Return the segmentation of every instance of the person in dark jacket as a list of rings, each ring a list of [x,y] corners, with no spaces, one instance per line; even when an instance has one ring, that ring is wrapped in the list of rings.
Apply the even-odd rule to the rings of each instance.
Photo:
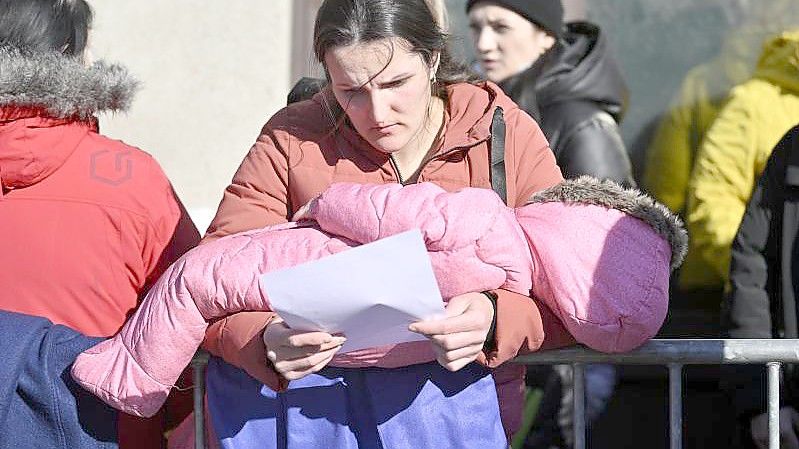
[[[799,126],[795,126],[783,137],[774,149],[751,197],[733,243],[730,273],[730,289],[725,299],[723,313],[725,330],[730,338],[799,338],[797,327],[798,316],[796,299],[799,294],[799,279],[795,274],[799,266],[799,252],[796,245],[799,232]],[[742,447],[768,448],[764,368],[757,366],[742,366],[730,371],[728,378],[740,430]],[[782,404],[780,411],[780,438],[782,447],[799,448],[799,412],[799,391],[795,367],[789,366],[783,387]]]
[[[538,121],[554,152],[565,177],[570,178],[585,174],[629,185],[634,185],[630,161],[618,128],[626,107],[628,92],[619,67],[610,52],[606,38],[598,26],[588,22],[563,23],[563,8],[560,0],[521,0],[507,1],[469,0],[467,7],[479,65],[487,79],[496,83],[524,110]]]
[[[48,319],[22,314],[0,311],[0,351],[3,355],[3,362],[0,366],[0,448],[29,449],[51,448],[56,449],[117,449],[117,411],[106,405],[76,384],[69,373],[69,369],[78,354],[100,342],[103,338],[87,337],[65,326],[55,325]]]

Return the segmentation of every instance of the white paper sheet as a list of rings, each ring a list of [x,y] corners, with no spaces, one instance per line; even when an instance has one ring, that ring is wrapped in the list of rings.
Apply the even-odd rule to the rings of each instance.
[[[314,261],[261,275],[260,281],[268,296],[273,309],[282,317],[291,328],[344,334],[347,338],[341,353],[370,347],[421,340],[426,337],[406,330],[409,324],[422,319],[433,319],[443,316],[444,305],[420,231],[412,230],[354,248]]]

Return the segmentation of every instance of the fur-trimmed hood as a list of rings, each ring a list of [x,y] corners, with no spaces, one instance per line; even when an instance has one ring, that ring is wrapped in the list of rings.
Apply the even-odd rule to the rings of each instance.
[[[685,254],[687,237],[680,220],[661,205],[637,190],[623,188],[611,181],[603,181],[587,176],[567,181],[534,195],[526,205],[516,209],[516,217],[526,235],[533,257],[532,295],[546,303],[577,341],[603,352],[623,352],[634,348],[655,335],[662,325],[668,311],[669,285],[672,270],[679,266]]]
[[[88,119],[98,112],[109,111],[124,111],[128,109],[139,83],[129,75],[124,67],[99,61],[87,67],[80,60],[55,52],[30,51],[7,45],[0,45],[0,108],[43,109],[49,117],[62,119],[73,118]]]
[[[595,205],[618,210],[645,222],[658,234],[664,238],[671,245],[671,270],[678,268],[684,259],[687,251],[688,237],[682,220],[674,214],[665,206],[639,190],[632,188],[624,188],[612,181],[606,180],[601,180],[588,176],[582,176],[575,179],[567,180],[553,187],[538,193],[529,199],[529,203],[536,203],[557,202]]]

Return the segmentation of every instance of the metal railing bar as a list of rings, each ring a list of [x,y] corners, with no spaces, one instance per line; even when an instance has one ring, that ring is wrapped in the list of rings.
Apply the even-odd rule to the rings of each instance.
[[[780,445],[779,418],[779,394],[780,372],[780,362],[771,362],[766,364],[768,371],[767,385],[768,389],[768,415],[769,449],[779,449]]]
[[[670,449],[682,449],[682,365],[677,363],[672,363],[668,365],[669,373],[669,390],[670,398],[669,402],[670,424]]]
[[[586,439],[585,406],[585,369],[582,363],[572,363],[573,389],[573,415],[574,449],[585,449]]]
[[[205,374],[206,368],[209,358],[209,354],[204,351],[198,351],[194,356],[191,362],[193,373],[193,381],[194,385],[193,398],[194,425],[195,437],[195,449],[205,449],[205,430],[204,407],[205,385]]]
[[[630,365],[666,365],[669,369],[670,401],[670,449],[682,448],[682,365],[703,364],[765,364],[768,369],[768,399],[769,449],[779,449],[779,384],[781,363],[799,363],[799,340],[779,339],[652,339],[637,349],[624,353],[601,353],[579,345],[571,347],[528,354],[516,357],[513,362],[524,364],[567,364],[573,366],[574,400],[574,449],[585,449],[586,437],[584,363],[604,363]],[[205,371],[209,356],[205,351],[198,351],[192,360],[194,388],[195,449],[205,449],[204,393],[205,389]]]
[[[571,364],[576,362],[583,363],[603,363],[633,365],[665,365],[676,363],[684,365],[701,364],[765,364],[772,361],[784,363],[799,363],[799,347],[796,340],[778,339],[655,339],[647,342],[640,347],[629,352],[612,354],[602,353],[580,346],[538,352],[515,357],[514,362],[525,364]]]

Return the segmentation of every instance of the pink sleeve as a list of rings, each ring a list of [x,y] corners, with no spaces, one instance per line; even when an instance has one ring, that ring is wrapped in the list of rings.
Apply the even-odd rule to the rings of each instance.
[[[299,228],[284,232],[274,232],[291,226],[280,225],[276,227],[241,234],[205,244],[190,251],[169,268],[148,293],[143,303],[117,335],[82,353],[73,365],[72,374],[78,383],[113,407],[137,416],[151,416],[159,410],[173,385],[203,340],[209,321],[244,310],[270,311],[269,301],[259,284],[259,274],[314,259],[347,248],[346,244],[333,242],[325,234],[310,228]]]

